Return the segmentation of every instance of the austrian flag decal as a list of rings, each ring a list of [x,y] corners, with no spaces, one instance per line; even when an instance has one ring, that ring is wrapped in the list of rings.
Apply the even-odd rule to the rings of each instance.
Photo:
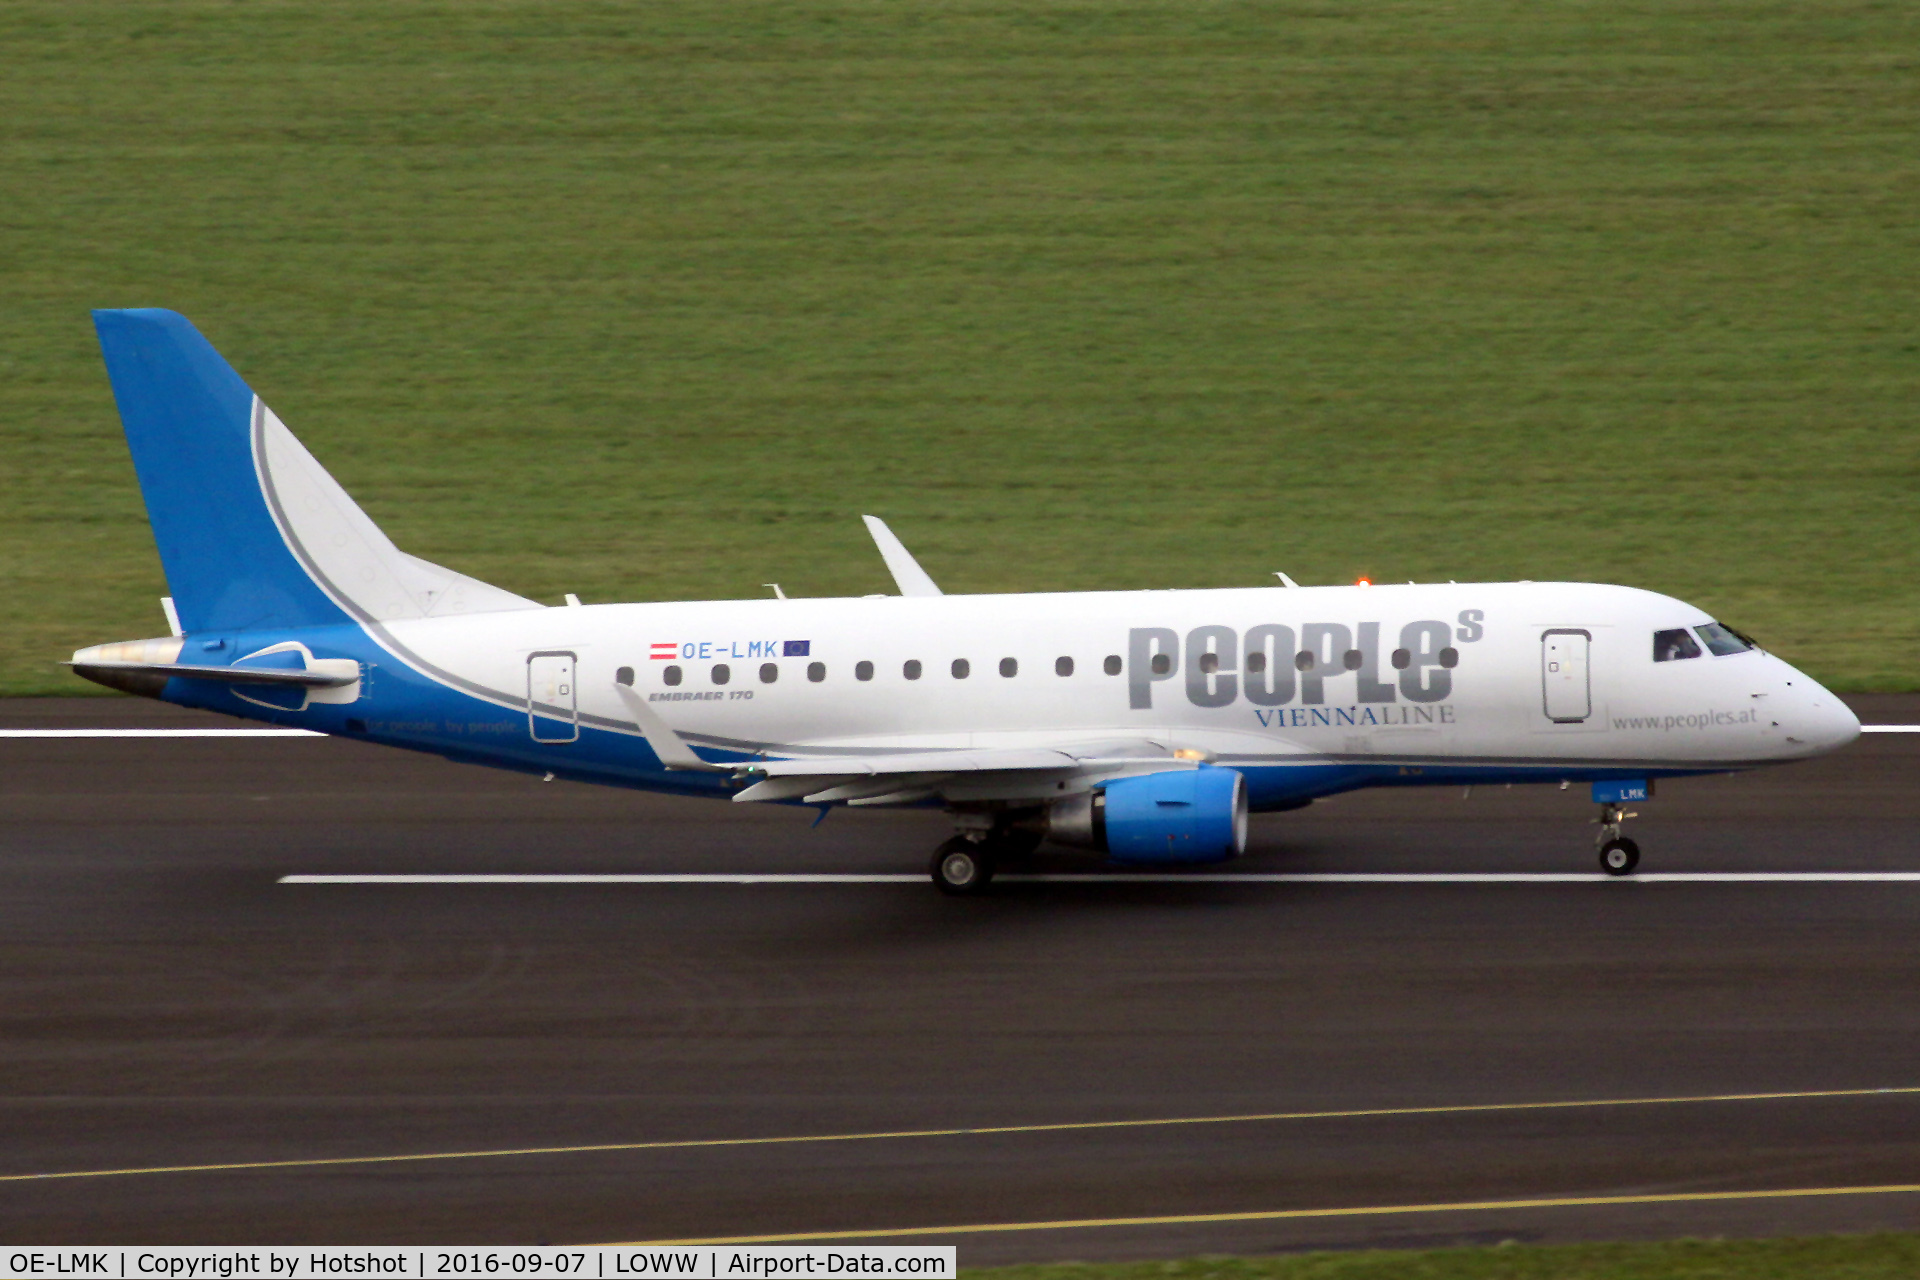
[[[670,660],[676,657],[678,652],[678,645],[673,642],[656,642],[651,644],[651,659],[656,660]]]

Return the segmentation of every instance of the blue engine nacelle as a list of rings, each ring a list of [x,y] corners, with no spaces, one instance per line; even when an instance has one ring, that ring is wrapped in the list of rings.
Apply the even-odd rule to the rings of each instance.
[[[1049,814],[1049,836],[1065,843],[1084,845],[1107,852],[1113,861],[1123,863],[1210,863],[1238,857],[1245,849],[1248,806],[1244,777],[1234,769],[1203,767],[1117,779],[1094,793],[1057,802]]]

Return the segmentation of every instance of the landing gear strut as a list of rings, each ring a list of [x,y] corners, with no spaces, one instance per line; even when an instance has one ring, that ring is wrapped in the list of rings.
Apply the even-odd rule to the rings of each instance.
[[[1640,851],[1635,841],[1621,834],[1622,823],[1627,819],[1638,815],[1625,811],[1623,805],[1616,803],[1603,803],[1598,821],[1600,829],[1595,838],[1601,867],[1606,874],[1613,876],[1626,876],[1633,873],[1639,861]]]

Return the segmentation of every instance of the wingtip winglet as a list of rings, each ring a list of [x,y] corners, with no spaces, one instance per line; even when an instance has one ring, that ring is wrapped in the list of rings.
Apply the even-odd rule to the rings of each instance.
[[[943,593],[883,520],[875,516],[862,514],[862,519],[903,596],[939,596]]]
[[[634,719],[637,727],[665,768],[670,771],[728,773],[735,772],[732,766],[715,764],[702,758],[652,709],[641,695],[629,685],[615,683],[615,690]]]

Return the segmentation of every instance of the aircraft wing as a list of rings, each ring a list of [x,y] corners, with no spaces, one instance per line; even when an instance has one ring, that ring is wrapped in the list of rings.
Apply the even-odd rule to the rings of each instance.
[[[1195,767],[1202,753],[1173,751],[1162,744],[1141,741],[1080,746],[934,750],[867,755],[778,759],[739,766],[738,776],[752,784],[734,796],[735,801],[756,802],[802,799],[807,803],[846,803],[850,805],[910,804],[937,796],[953,799],[1045,799],[1084,789],[1094,780],[1122,774]]]
[[[1098,781],[1117,776],[1195,767],[1211,756],[1205,751],[1177,749],[1154,740],[1130,739],[1047,746],[904,751],[791,757],[731,763],[708,761],[689,746],[631,686],[617,683],[613,687],[667,770],[730,773],[746,786],[732,797],[739,802],[802,801],[809,804],[888,805],[911,804],[938,797],[948,800],[1048,800],[1085,790]]]
[[[754,774],[770,777],[797,777],[831,775],[860,776],[927,772],[950,773],[1008,769],[1074,768],[1079,763],[1075,756],[1063,750],[1018,748],[1004,749],[905,752],[861,757],[792,758],[760,762],[747,766]]]

